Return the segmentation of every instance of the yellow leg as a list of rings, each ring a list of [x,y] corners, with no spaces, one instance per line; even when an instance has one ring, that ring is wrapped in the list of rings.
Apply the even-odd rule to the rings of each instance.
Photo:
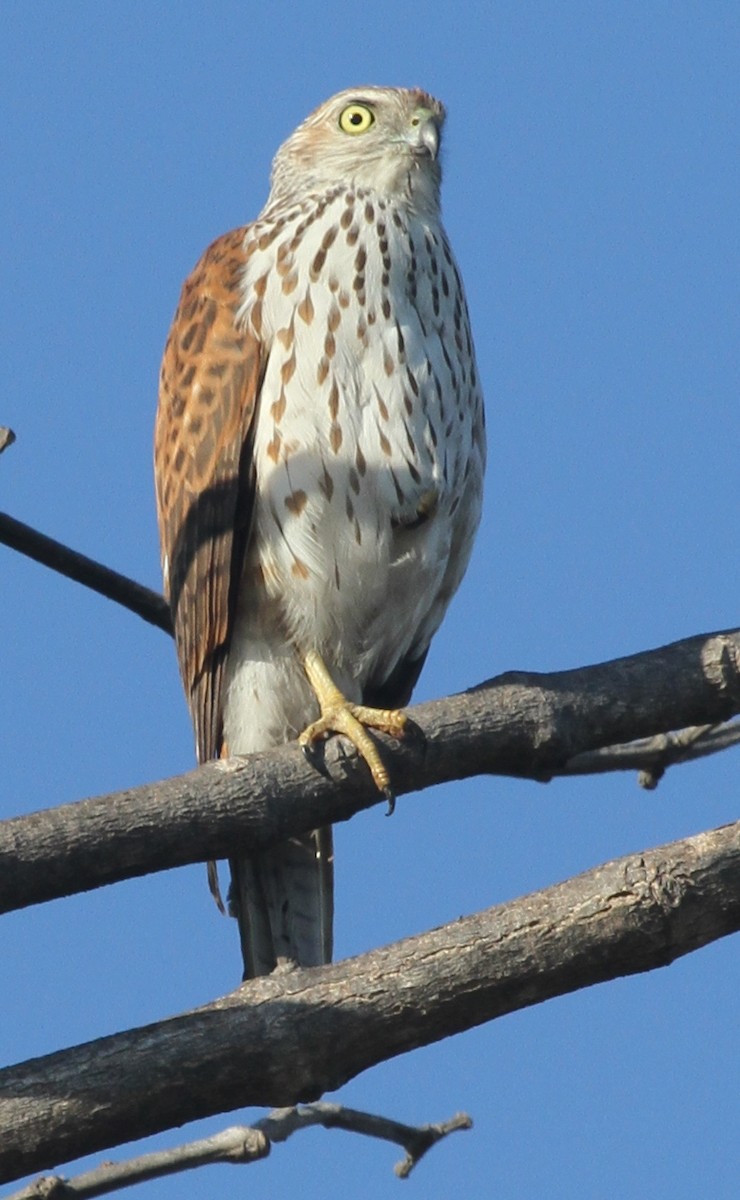
[[[392,800],[389,774],[381,760],[378,748],[367,732],[367,727],[377,729],[399,739],[403,737],[408,718],[401,711],[376,709],[349,702],[338,689],[321,657],[315,651],[309,651],[304,658],[304,669],[319,702],[321,717],[305,729],[299,738],[300,745],[306,750],[315,742],[333,733],[340,733],[347,737],[367,764],[378,789]]]

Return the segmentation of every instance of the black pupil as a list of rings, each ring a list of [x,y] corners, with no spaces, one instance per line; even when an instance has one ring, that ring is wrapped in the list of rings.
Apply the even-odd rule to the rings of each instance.
[[[362,123],[363,118],[363,114],[359,112],[354,112],[350,118],[351,123],[356,126]]]

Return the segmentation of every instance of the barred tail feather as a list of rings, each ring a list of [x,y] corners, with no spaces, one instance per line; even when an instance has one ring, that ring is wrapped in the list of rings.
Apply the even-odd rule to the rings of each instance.
[[[229,909],[238,920],[244,965],[244,979],[268,974],[282,963],[293,962],[301,966],[321,965],[330,961],[332,953],[333,901],[333,852],[331,827],[294,838],[254,855],[231,860],[232,883],[229,895]]]

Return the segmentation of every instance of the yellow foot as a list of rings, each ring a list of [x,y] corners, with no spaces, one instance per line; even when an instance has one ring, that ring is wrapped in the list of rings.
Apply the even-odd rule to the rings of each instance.
[[[336,732],[347,737],[367,764],[376,785],[392,806],[393,796],[388,771],[382,762],[378,748],[367,732],[368,727],[384,732],[398,739],[403,738],[408,719],[402,711],[376,709],[349,702],[337,688],[320,656],[311,651],[304,658],[304,669],[319,702],[321,717],[305,729],[298,739],[302,748],[308,752],[315,742]]]

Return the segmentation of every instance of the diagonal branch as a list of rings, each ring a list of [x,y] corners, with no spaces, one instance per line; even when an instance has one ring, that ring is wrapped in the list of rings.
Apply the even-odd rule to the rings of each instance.
[[[382,800],[363,765],[334,738],[326,747],[327,777],[307,763],[295,744],[244,758],[216,762],[169,780],[12,819],[0,825],[0,913],[172,866],[229,856],[237,845],[247,853],[328,823],[342,821]],[[737,631],[687,639],[657,650],[590,667],[546,675],[509,673],[456,696],[413,707],[408,712],[422,734],[394,745],[391,770],[398,795],[447,781],[488,773],[546,780],[563,769],[579,754],[688,725],[719,723],[740,710],[740,635]]]
[[[173,630],[169,606],[161,595],[52,539],[6,514],[0,513],[0,542],[120,604],[172,636]],[[740,741],[739,727],[718,731],[710,728],[682,728],[656,738],[642,739],[635,744],[599,747],[595,751],[578,752],[573,760],[552,769],[551,775],[586,774],[617,770],[641,770],[641,786],[654,788],[667,767],[676,763],[719,752]],[[10,428],[0,427],[0,453],[17,439]]]
[[[46,536],[6,514],[0,513],[0,542],[120,604],[172,636],[173,628],[169,606],[161,595]],[[739,729],[716,731],[711,727],[699,730],[693,727],[679,729],[675,725],[673,733],[642,739],[635,745],[627,744],[613,746],[601,745],[592,751],[578,751],[571,761],[552,766],[547,777],[596,773],[618,770],[640,770],[640,785],[650,790],[656,786],[668,766],[722,751],[740,740]],[[16,440],[14,431],[0,426],[0,452]]]
[[[192,1120],[244,1106],[289,1105],[319,1097],[380,1062],[516,1010],[614,977],[653,969],[740,928],[740,822],[646,852],[618,859],[556,886],[359,957],[320,968],[278,970],[190,1013],[43,1057],[0,1072],[0,1181],[4,1181]]]
[[[28,557],[114,601],[133,612],[149,623],[171,634],[172,624],[168,605],[162,596],[125,576],[77,552],[4,513],[0,513],[0,542]]]

